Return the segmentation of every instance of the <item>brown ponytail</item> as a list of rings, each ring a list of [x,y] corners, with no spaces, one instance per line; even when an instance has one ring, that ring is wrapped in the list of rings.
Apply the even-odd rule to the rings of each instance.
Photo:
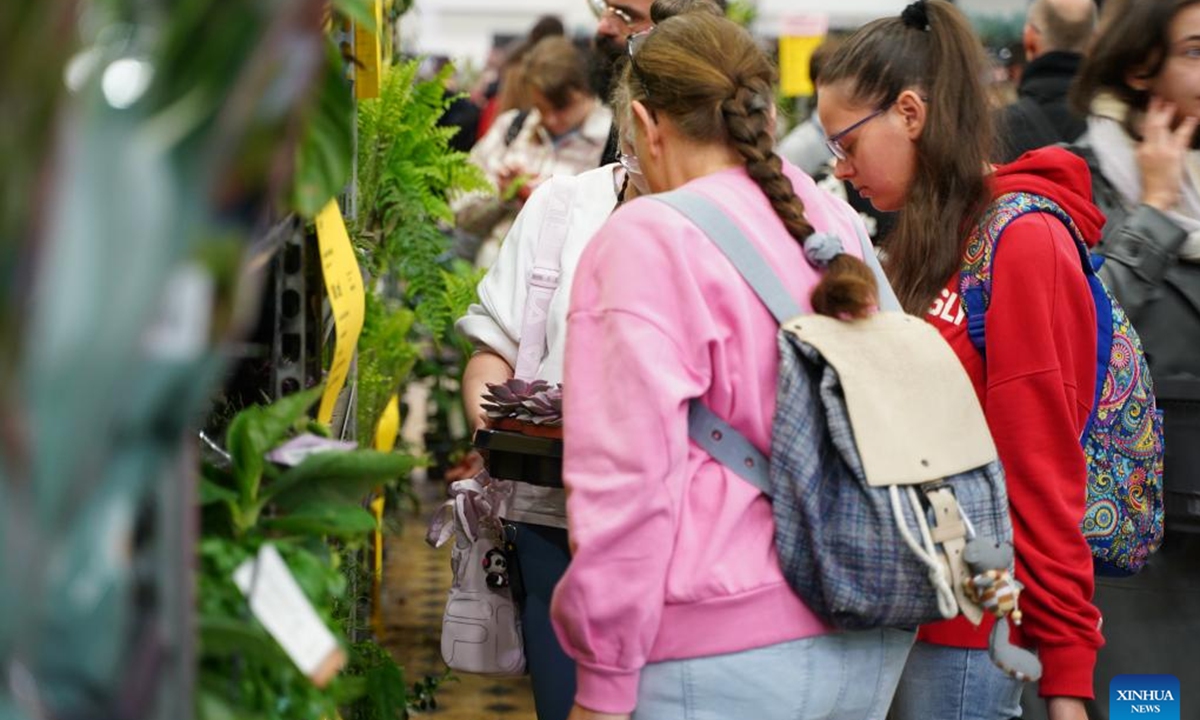
[[[706,13],[687,13],[662,21],[644,43],[636,58],[636,69],[628,64],[620,82],[629,100],[637,100],[650,109],[667,114],[686,137],[697,142],[726,142],[743,158],[748,174],[760,187],[790,235],[801,243],[813,233],[802,203],[782,169],[782,160],[774,151],[771,114],[774,68],[747,32],[734,22]],[[845,318],[866,316],[877,304],[878,292],[873,274],[863,262],[846,254],[833,260],[812,295],[815,312]]]
[[[927,104],[926,124],[917,144],[917,160],[913,181],[893,232],[889,235],[886,271],[905,311],[924,315],[934,298],[961,266],[965,240],[991,199],[985,171],[991,152],[991,115],[982,79],[985,68],[982,45],[966,18],[952,5],[942,0],[929,0],[911,4],[900,17],[882,18],[862,27],[839,48],[822,69],[820,86],[842,85],[850,98],[864,106],[881,107],[909,89],[919,91]]]

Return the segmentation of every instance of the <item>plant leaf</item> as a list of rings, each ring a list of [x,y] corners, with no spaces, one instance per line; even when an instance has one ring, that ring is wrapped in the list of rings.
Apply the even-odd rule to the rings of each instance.
[[[233,469],[244,504],[256,500],[265,462],[263,455],[282,440],[298,419],[304,415],[320,396],[323,387],[318,386],[313,388],[286,396],[267,406],[252,406],[238,413],[231,423],[227,432],[226,443],[228,451],[233,459]]]
[[[367,696],[374,708],[376,718],[391,720],[403,720],[407,715],[407,689],[403,670],[389,656],[366,672]]]
[[[260,522],[263,527],[287,533],[310,535],[330,535],[340,537],[349,537],[364,536],[374,531],[377,525],[375,517],[359,505],[344,504],[340,505],[329,504],[306,505],[284,516],[265,519]]]
[[[238,494],[234,491],[224,487],[208,479],[203,479],[200,484],[199,493],[200,506],[205,506],[223,501],[232,503],[236,503],[239,498]]]
[[[376,30],[376,21],[373,11],[373,0],[331,0],[334,10],[357,23],[367,30],[372,31]]]
[[[349,502],[358,502],[374,487],[408,473],[422,461],[412,456],[400,453],[384,453],[371,450],[333,451],[317,453],[308,457],[300,464],[286,471],[263,490],[262,497],[284,509],[296,508],[317,496]]]
[[[226,701],[225,699],[208,690],[200,689],[197,695],[197,720],[236,720],[240,717]]]
[[[262,664],[291,663],[291,661],[276,642],[263,628],[249,621],[224,616],[202,615],[198,620],[198,628],[202,655],[220,657],[241,656]]]

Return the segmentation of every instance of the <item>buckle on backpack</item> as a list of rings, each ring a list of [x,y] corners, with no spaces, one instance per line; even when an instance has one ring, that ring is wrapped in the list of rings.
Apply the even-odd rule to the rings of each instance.
[[[559,283],[560,272],[555,269],[534,267],[530,275],[529,283],[535,286],[550,289],[556,289]]]

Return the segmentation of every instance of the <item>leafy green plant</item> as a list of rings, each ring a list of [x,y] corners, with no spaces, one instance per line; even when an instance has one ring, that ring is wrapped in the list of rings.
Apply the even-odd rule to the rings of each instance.
[[[759,12],[756,4],[749,0],[731,0],[727,5],[726,16],[730,19],[745,27],[749,28],[758,18]]]
[[[340,709],[366,703],[385,712],[377,717],[403,717],[407,696],[401,671],[385,652],[360,643],[352,653],[350,670],[321,690],[299,671],[250,613],[247,601],[232,580],[234,570],[270,541],[277,549],[317,613],[344,643],[347,633],[345,614],[338,609],[347,603],[347,579],[341,571],[341,552],[356,552],[376,525],[375,519],[362,505],[362,499],[377,485],[408,474],[420,461],[410,455],[362,450],[317,452],[287,470],[277,467],[263,456],[295,433],[312,428],[307,412],[320,396],[321,387],[283,398],[272,405],[248,407],[233,418],[226,435],[229,462],[204,466],[201,493],[203,513],[198,606],[201,651],[198,713],[203,720],[247,716],[283,720],[336,717]],[[385,693],[380,689],[398,678],[399,685]],[[359,667],[358,660],[370,656],[369,666]]]
[[[447,66],[432,80],[417,81],[419,60],[386,69],[379,98],[360,103],[358,121],[358,185],[360,213],[352,232],[375,295],[368,299],[364,332],[359,344],[360,404],[359,427],[372,427],[388,398],[413,377],[435,377],[435,384],[458,374],[469,346],[453,329],[454,322],[476,298],[476,287],[483,273],[453,256],[448,228],[455,220],[449,201],[452,194],[492,190],[482,173],[460,152],[450,150],[448,142],[458,130],[437,125],[453,97],[446,94],[445,81],[454,68]]]
[[[374,277],[394,279],[401,286],[400,295],[435,342],[443,341],[450,326],[437,307],[425,308],[426,301],[445,306],[448,275],[465,275],[467,270],[449,260],[451,242],[444,230],[455,221],[449,200],[451,193],[491,190],[481,171],[467,161],[466,154],[450,150],[447,144],[457,130],[436,124],[453,98],[446,95],[444,83],[453,67],[447,66],[432,80],[417,82],[418,61],[412,61],[386,71],[379,99],[361,103],[359,117],[359,203],[364,209],[355,232],[367,260],[367,271]]]
[[[400,390],[400,383],[410,375],[419,357],[419,348],[409,339],[415,320],[415,313],[394,300],[389,300],[372,293],[367,293],[364,324],[358,347],[358,427],[367,432],[381,415],[391,396]]]

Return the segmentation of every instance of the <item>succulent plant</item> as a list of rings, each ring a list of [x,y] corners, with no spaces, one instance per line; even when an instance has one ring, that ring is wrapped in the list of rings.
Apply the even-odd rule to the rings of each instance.
[[[562,426],[562,384],[551,385],[543,380],[526,381],[513,378],[502,384],[487,384],[489,392],[482,397],[486,402],[482,407],[490,419],[512,419],[541,426],[553,427]]]

